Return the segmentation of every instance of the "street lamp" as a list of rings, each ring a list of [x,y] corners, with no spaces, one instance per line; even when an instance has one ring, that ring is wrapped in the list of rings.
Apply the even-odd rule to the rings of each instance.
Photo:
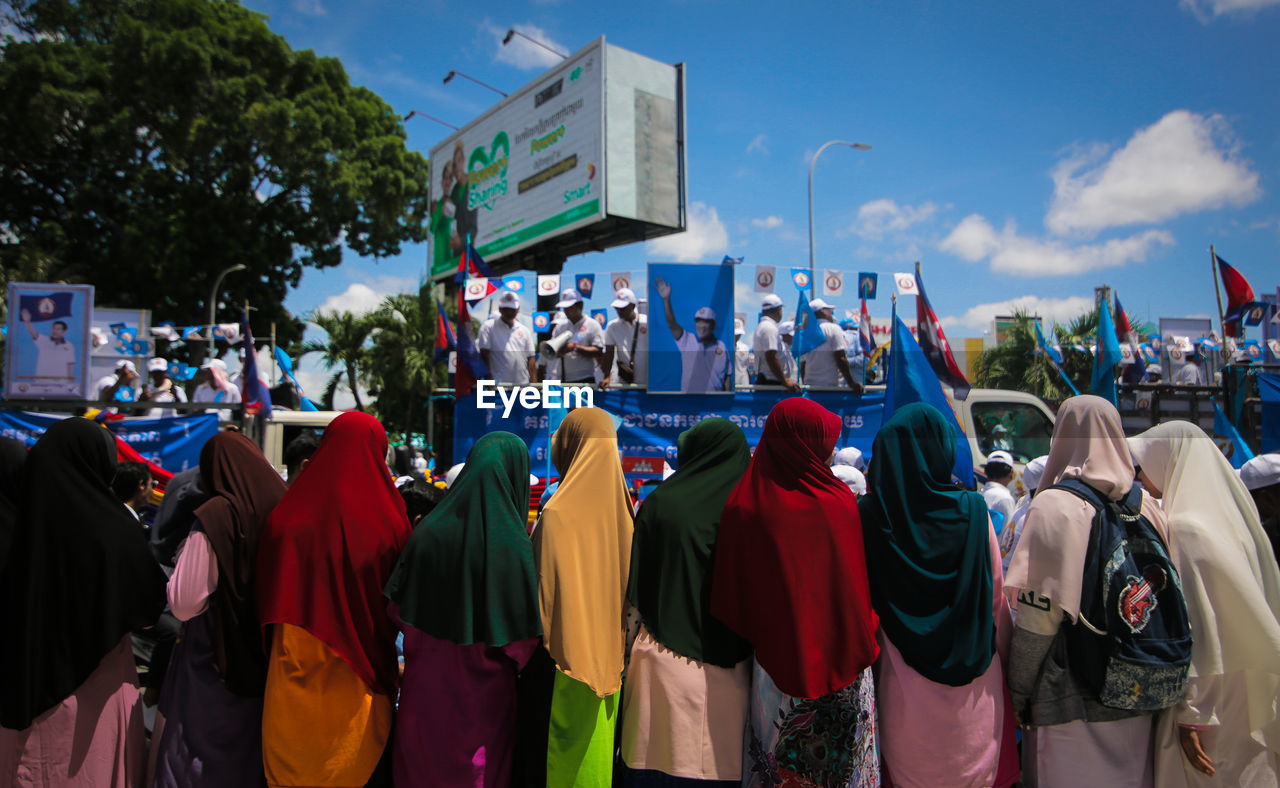
[[[502,42],[504,46],[508,45],[514,36],[518,36],[558,56],[562,59],[568,59],[568,55],[560,52],[552,47],[513,28],[508,30]]]
[[[819,156],[829,147],[836,145],[843,145],[858,150],[870,150],[872,146],[859,143],[853,143],[845,141],[833,140],[822,145],[814,155],[810,165],[808,185],[809,219],[809,248],[810,276],[811,282],[815,279],[814,234],[813,203],[813,178],[814,168]]]
[[[415,116],[420,116],[457,131],[458,127],[448,123],[435,117],[417,110],[412,110],[403,118],[403,122],[406,123]]]
[[[223,270],[216,278],[210,293],[209,306],[209,360],[213,360],[215,353],[215,340],[213,329],[216,319],[216,308],[217,298],[222,281],[227,274],[246,269],[247,265],[237,264]]]
[[[443,80],[444,85],[448,83],[456,76],[460,76],[492,91],[497,93],[505,98],[508,94],[492,86],[462,72],[454,70],[450,70]]]

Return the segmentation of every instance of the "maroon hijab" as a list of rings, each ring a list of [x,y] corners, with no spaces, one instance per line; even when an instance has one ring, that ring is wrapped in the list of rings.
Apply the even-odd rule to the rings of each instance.
[[[412,533],[403,501],[394,486],[385,459],[388,443],[384,428],[372,415],[348,411],[331,422],[308,465],[269,517],[259,548],[257,586],[258,609],[262,627],[282,623],[301,627],[333,649],[374,692],[391,695],[398,685],[394,627],[388,615],[383,591],[399,553]]]
[[[879,656],[875,637],[878,621],[871,604],[856,497],[826,466],[840,433],[839,417],[810,400],[797,397],[783,400],[772,409],[750,466],[730,496],[720,520],[712,586],[711,613],[752,644],[758,661],[781,691],[795,698],[818,698],[850,685]]]

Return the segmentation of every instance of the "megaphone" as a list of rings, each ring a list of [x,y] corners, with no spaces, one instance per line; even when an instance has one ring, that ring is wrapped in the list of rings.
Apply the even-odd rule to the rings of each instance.
[[[573,335],[573,332],[564,332],[553,338],[542,342],[540,349],[543,354],[549,357],[553,357],[557,356],[563,347],[569,342]]]

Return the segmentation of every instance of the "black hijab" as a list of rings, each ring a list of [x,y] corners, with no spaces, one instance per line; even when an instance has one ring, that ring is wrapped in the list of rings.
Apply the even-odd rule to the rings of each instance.
[[[25,445],[19,441],[5,437],[0,437],[0,572],[2,572],[8,556],[9,548],[16,522],[19,491],[21,487],[20,475],[27,453]]]
[[[30,451],[23,469],[22,491],[10,559],[0,579],[0,628],[8,641],[0,653],[0,725],[15,730],[27,729],[35,718],[71,695],[130,631],[154,624],[164,606],[166,577],[152,557],[140,524],[110,492],[109,485],[117,461],[113,436],[91,420],[75,417],[53,424]]]

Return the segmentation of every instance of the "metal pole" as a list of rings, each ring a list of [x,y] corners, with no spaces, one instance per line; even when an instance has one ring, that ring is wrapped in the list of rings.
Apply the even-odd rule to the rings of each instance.
[[[511,40],[515,36],[519,36],[544,49],[558,56],[563,59],[567,59],[568,55],[557,50],[544,43],[525,34],[511,27],[507,32],[502,42],[505,47]]]
[[[813,187],[813,177],[815,166],[819,156],[829,147],[836,145],[843,145],[858,150],[870,150],[872,146],[863,144],[837,140],[832,140],[822,145],[814,155],[810,164],[808,180],[808,203],[810,279],[812,283],[816,277],[814,247]]]
[[[237,264],[223,270],[215,279],[211,292],[209,302],[209,312],[208,335],[209,350],[208,357],[211,361],[215,355],[215,339],[212,331],[216,320],[216,304],[220,286],[225,276],[230,273],[248,268],[243,264]]]
[[[462,77],[476,84],[486,88],[506,98],[508,94],[488,84],[457,70],[450,70],[443,80],[444,85],[448,83],[456,76]]]

